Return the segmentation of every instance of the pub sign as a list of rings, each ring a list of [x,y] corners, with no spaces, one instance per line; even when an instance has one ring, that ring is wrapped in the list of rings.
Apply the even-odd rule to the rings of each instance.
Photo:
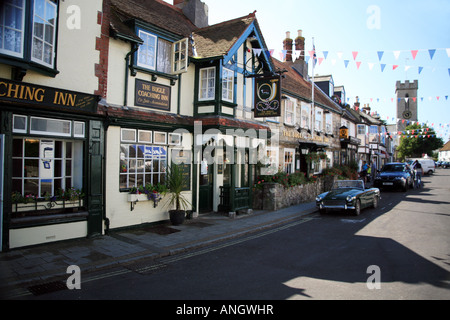
[[[275,76],[271,77],[257,78],[255,80],[255,97],[254,116],[255,118],[272,117],[281,117],[281,76]]]

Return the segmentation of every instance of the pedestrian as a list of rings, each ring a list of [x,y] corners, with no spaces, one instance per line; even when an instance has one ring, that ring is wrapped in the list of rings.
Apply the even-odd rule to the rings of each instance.
[[[375,181],[375,178],[377,174],[377,167],[375,159],[374,161],[373,159],[371,169],[372,177],[372,181]]]
[[[419,161],[417,160],[415,160],[412,166],[413,169],[415,174],[415,188],[421,188],[422,183],[421,178],[423,174],[423,170],[421,165]]]
[[[369,166],[368,165],[366,161],[363,161],[363,163],[360,174],[361,177],[364,182],[365,185],[366,183],[367,171]]]

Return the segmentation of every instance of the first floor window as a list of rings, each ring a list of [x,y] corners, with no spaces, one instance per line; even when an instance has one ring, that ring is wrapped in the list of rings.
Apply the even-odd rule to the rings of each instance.
[[[295,123],[295,109],[296,109],[295,105],[295,101],[290,99],[286,99],[288,100],[285,100],[285,124],[292,125],[296,124]]]
[[[34,198],[43,198],[56,196],[64,190],[72,188],[79,190],[83,190],[83,141],[51,139],[27,137],[15,137],[13,140],[13,148],[12,159],[13,163],[12,184],[12,191],[20,194],[25,197],[30,196]]]
[[[261,172],[265,175],[272,175],[277,173],[278,171],[279,157],[279,149],[275,147],[267,147],[267,149],[266,153],[269,166],[266,168],[264,168],[265,173]]]
[[[4,53],[18,57],[23,57],[23,47],[24,33],[25,15],[24,0],[5,0],[0,6],[0,53]]]
[[[150,142],[151,131],[143,131],[139,130],[135,135],[130,133],[137,130],[129,129],[122,129],[122,141],[120,149],[120,189],[126,189],[143,186],[150,184],[155,185],[160,184],[164,184],[166,180],[167,162],[167,146],[147,144],[142,142],[136,143],[125,143],[136,137],[148,136]],[[126,137],[125,142],[123,139]],[[140,141],[144,141],[142,138]]]
[[[233,95],[234,79],[234,75],[233,71],[224,68],[223,70],[222,77],[222,96],[223,100],[230,102],[233,102]]]
[[[199,100],[210,100],[215,98],[215,68],[214,67],[210,68],[200,69],[200,85]]]

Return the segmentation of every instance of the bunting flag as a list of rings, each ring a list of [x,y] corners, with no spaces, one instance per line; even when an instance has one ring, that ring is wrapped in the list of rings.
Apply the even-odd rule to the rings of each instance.
[[[357,60],[356,64],[358,71],[360,67],[361,66],[361,62],[358,62]]]
[[[418,50],[411,50],[411,55],[412,53],[413,60],[415,60],[418,53]]]
[[[386,66],[386,64],[381,64],[381,72],[384,72],[384,70]]]
[[[326,60],[328,55],[328,51],[323,51],[323,55],[325,60]]]
[[[378,56],[380,62],[383,56],[384,52],[385,51],[379,51],[377,52]]]
[[[347,69],[349,62],[349,60],[344,60],[345,69],[346,67]]]
[[[421,74],[421,73],[423,69],[424,68],[419,66],[418,69],[418,73]]]
[[[352,53],[354,61],[355,59],[356,61],[357,54],[358,56],[358,52],[357,51],[353,51]]]
[[[397,61],[399,57],[399,56],[401,52],[402,51],[394,51],[393,54],[394,52],[394,56]]]
[[[436,49],[431,49],[429,50],[430,58],[432,60],[436,51]]]
[[[394,71],[397,67],[398,69],[398,65],[393,65],[393,69]]]

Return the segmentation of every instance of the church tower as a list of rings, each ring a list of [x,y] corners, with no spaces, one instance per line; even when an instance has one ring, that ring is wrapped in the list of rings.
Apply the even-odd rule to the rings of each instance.
[[[418,122],[418,80],[414,80],[414,83],[407,80],[404,84],[400,81],[397,81],[396,85],[397,105],[397,131],[404,131],[407,126],[412,122]]]

